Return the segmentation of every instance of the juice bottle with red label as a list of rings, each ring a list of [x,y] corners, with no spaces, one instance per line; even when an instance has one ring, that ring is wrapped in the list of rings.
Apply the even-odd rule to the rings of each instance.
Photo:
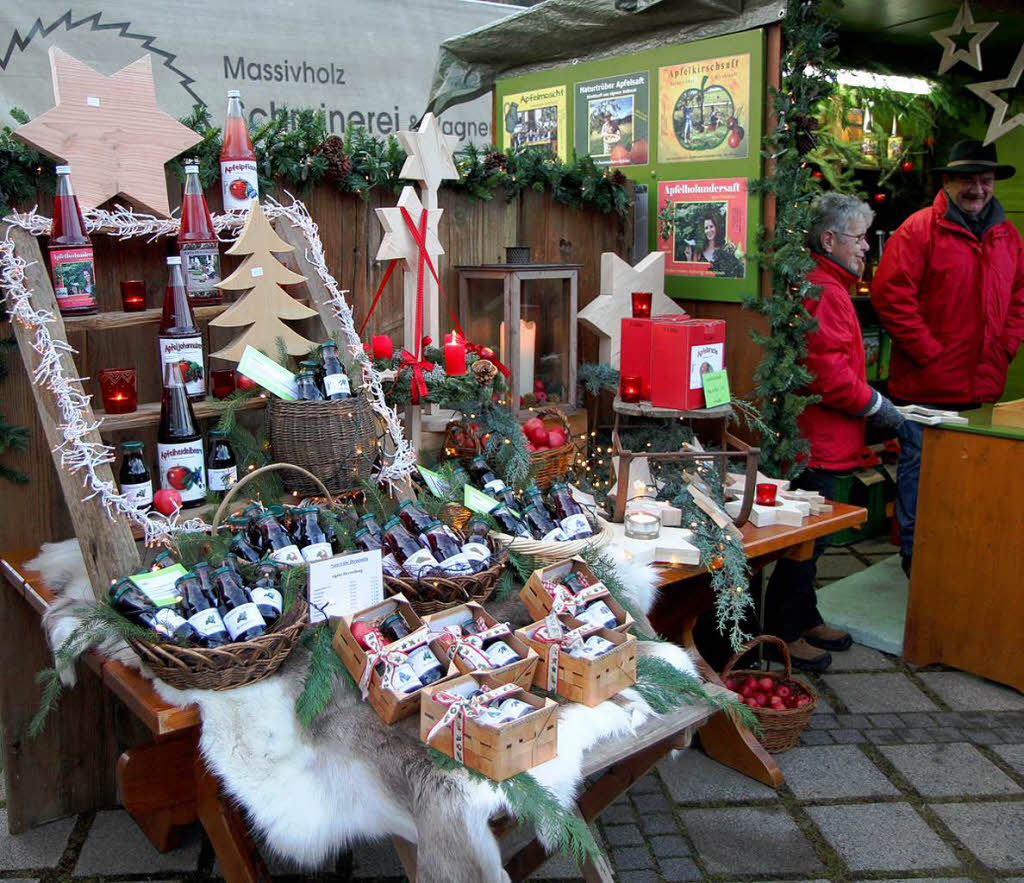
[[[59,310],[62,315],[80,315],[98,312],[95,295],[95,272],[92,244],[86,233],[85,221],[73,191],[70,176],[70,165],[60,165],[56,167],[57,179],[57,188],[54,202],[49,251],[55,293]]]
[[[192,303],[209,304],[221,303],[222,296],[220,290],[216,287],[220,280],[219,246],[200,180],[198,163],[190,160],[185,163],[185,182],[179,234],[177,239],[185,283],[189,299]]]
[[[166,366],[174,365],[178,368],[189,399],[193,401],[202,400],[206,395],[203,346],[202,335],[196,323],[195,316],[188,298],[182,275],[180,257],[171,256],[166,259],[168,268],[168,282],[164,295],[162,315],[158,337],[162,376],[166,376]]]
[[[242,112],[239,91],[230,89],[220,158],[222,193],[225,211],[248,210],[252,199],[259,198],[256,157]]]

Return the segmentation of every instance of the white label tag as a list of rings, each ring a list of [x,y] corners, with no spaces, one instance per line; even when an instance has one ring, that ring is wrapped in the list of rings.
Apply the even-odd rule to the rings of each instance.
[[[263,276],[263,271],[262,267],[254,267],[250,269],[250,275],[255,278]]]
[[[238,606],[225,614],[223,620],[232,640],[236,640],[238,636],[255,627],[265,627],[266,624],[255,603],[250,602]]]
[[[352,614],[380,603],[383,599],[382,559],[380,549],[334,557],[327,560],[311,562],[309,566],[308,583],[308,595],[310,606],[310,619],[312,623],[322,622],[325,618]]]
[[[472,560],[483,562],[490,560],[491,556],[490,550],[486,544],[477,542],[467,542],[462,547],[462,552]]]
[[[418,577],[430,570],[439,566],[437,561],[428,549],[418,549],[403,562],[403,567],[410,575]]]
[[[254,381],[282,399],[288,401],[294,401],[298,399],[295,375],[256,349],[247,345],[237,367],[237,371]]]
[[[404,572],[394,555],[389,553],[382,558],[382,571],[391,576],[403,576]]]
[[[270,556],[276,562],[288,565],[295,565],[303,563],[303,558],[301,552],[295,544],[290,544],[273,551]]]
[[[187,621],[171,608],[161,608],[156,613],[154,618],[156,623],[162,626],[167,630],[167,634],[172,637],[177,630],[183,625],[187,624]]]
[[[326,395],[329,397],[336,394],[350,395],[351,391],[348,376],[342,372],[337,374],[327,375],[323,379]]]
[[[303,559],[308,562],[324,560],[331,558],[334,553],[331,544],[327,542],[311,544],[301,549],[301,554]]]
[[[226,631],[224,623],[216,609],[210,608],[193,615],[187,621],[196,631],[203,638],[222,633]]]
[[[153,495],[152,481],[145,482],[136,484],[123,484],[120,489],[123,496],[132,501],[137,508],[152,505]]]
[[[690,389],[703,389],[703,383],[702,377],[706,373],[722,370],[724,362],[724,343],[699,344],[691,347],[690,356]]]
[[[86,96],[86,102],[87,106],[94,107],[101,107],[101,101],[99,97],[93,96]]]
[[[422,676],[440,666],[439,661],[428,646],[424,645],[413,650],[409,653],[408,663],[417,677],[422,683]]]
[[[237,467],[230,467],[221,469],[207,469],[207,482],[209,490],[218,491],[229,490],[237,481]]]
[[[473,572],[473,566],[469,557],[465,554],[460,552],[440,562],[440,566],[443,571],[451,575],[469,574]]]
[[[585,516],[579,513],[574,513],[561,520],[561,526],[565,533],[566,537],[573,539],[580,539],[591,535],[592,532]]]
[[[274,609],[279,615],[282,609],[283,599],[281,594],[277,589],[262,587],[253,587],[250,593],[256,606],[268,606]]]
[[[543,541],[550,542],[564,542],[568,539],[564,531],[559,526],[550,531],[543,537]]]

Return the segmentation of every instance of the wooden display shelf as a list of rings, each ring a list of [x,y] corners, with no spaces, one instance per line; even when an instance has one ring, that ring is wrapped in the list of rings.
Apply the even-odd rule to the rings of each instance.
[[[720,405],[713,408],[702,408],[683,410],[655,407],[648,401],[642,401],[634,403],[623,402],[618,394],[612,403],[614,411],[618,414],[650,418],[669,419],[720,419],[730,417],[734,412],[731,404]]]
[[[108,311],[82,316],[66,316],[62,319],[69,332],[108,330],[146,324],[154,324],[160,321],[162,314],[162,308],[155,308],[137,312]],[[196,320],[203,321],[214,318],[226,311],[233,304],[229,302],[214,305],[202,306],[194,306],[193,310]]]
[[[160,402],[152,402],[139,405],[136,411],[124,414],[108,415],[102,410],[94,410],[94,416],[103,421],[99,429],[101,433],[105,433],[156,426],[160,418]],[[221,410],[219,402],[208,400],[194,402],[192,406],[196,418],[201,420],[220,416]],[[258,396],[239,405],[237,410],[256,410],[266,407],[268,399]]]

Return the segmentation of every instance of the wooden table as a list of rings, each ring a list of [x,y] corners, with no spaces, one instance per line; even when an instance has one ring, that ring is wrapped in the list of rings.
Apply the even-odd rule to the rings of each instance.
[[[650,615],[651,622],[661,634],[689,650],[694,656],[700,670],[709,683],[725,686],[718,675],[701,656],[695,643],[693,631],[698,617],[715,606],[708,572],[700,566],[676,565],[660,568],[661,594]],[[741,528],[744,548],[752,571],[756,574],[769,563],[783,557],[804,561],[811,557],[815,539],[847,528],[859,526],[868,518],[864,508],[833,502],[833,513],[808,517],[800,527],[775,525],[759,529],[748,523]],[[701,746],[710,757],[772,787],[779,787],[783,782],[781,769],[748,730],[727,715],[714,715],[700,733]]]
[[[217,778],[208,771],[198,751],[200,716],[194,707],[179,708],[163,702],[140,672],[94,651],[85,654],[79,668],[80,684],[63,699],[62,713],[54,712],[41,739],[31,743],[20,739],[40,700],[30,672],[50,664],[38,619],[55,599],[36,572],[24,567],[35,551],[0,558],[0,571],[11,589],[0,593],[0,634],[15,629],[38,635],[39,652],[31,660],[15,657],[14,646],[23,652],[27,642],[0,642],[0,667],[22,675],[0,679],[0,712],[3,716],[8,779],[7,806],[12,834],[59,816],[120,802],[159,852],[178,845],[180,828],[199,820],[209,837],[227,883],[254,883],[271,879],[248,831],[243,815],[222,793]],[[707,706],[695,705],[649,720],[632,738],[601,742],[584,755],[584,776],[600,776],[578,796],[575,812],[587,822],[594,819],[671,750],[689,745],[693,732],[713,715]],[[531,832],[500,818],[493,823],[508,873],[514,881],[526,878],[550,857]],[[110,693],[122,702],[145,730],[132,746],[121,752],[116,739],[75,740],[89,729],[97,708],[109,704]],[[411,879],[415,879],[416,846],[396,839],[395,847]],[[584,880],[613,881],[613,875],[604,860],[581,867]],[[115,767],[108,764],[102,745],[109,743],[109,759],[119,755]]]

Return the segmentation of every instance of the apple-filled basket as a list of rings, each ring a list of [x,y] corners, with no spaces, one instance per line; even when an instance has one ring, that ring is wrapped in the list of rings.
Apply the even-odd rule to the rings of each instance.
[[[129,643],[153,674],[171,686],[180,689],[227,690],[257,682],[275,673],[290,653],[308,622],[308,607],[304,593],[297,591],[291,595],[284,593],[282,612],[263,634],[247,640],[229,643],[218,647],[198,647],[179,644],[169,640],[128,639]],[[297,471],[332,504],[332,497],[322,482],[309,472],[293,464],[274,463],[246,474],[226,493],[213,519],[212,528],[214,534],[237,492],[257,476],[267,471],[290,470]]]
[[[785,642],[776,636],[762,635],[751,641],[729,659],[720,674],[727,687],[737,693],[753,712],[761,726],[762,731],[758,738],[762,746],[771,753],[781,753],[795,746],[800,734],[810,719],[818,702],[818,694],[809,683],[792,677],[791,658]],[[763,643],[772,644],[778,648],[782,657],[784,672],[753,670],[732,670],[736,663],[753,648]]]

